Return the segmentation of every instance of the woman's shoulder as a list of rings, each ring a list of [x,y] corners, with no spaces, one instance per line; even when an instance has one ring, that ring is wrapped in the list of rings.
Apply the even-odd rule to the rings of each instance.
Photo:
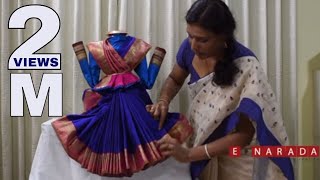
[[[180,46],[176,57],[179,65],[180,65],[185,68],[187,68],[187,66],[190,66],[192,62],[192,60],[195,54],[194,53],[191,48],[191,46],[189,42],[188,38],[187,38],[183,40]]]
[[[180,46],[180,47],[184,48],[188,48],[188,45],[190,47],[189,39],[187,38],[185,38],[182,42]]]
[[[179,48],[179,51],[181,51],[185,53],[185,54],[188,53],[186,54],[190,53],[193,53],[194,56],[194,54],[191,48],[191,46],[188,38],[187,38],[183,40]]]
[[[242,57],[251,56],[255,57],[256,59],[256,55],[253,52],[253,51],[249,49],[249,48],[245,46],[241,43],[237,41],[235,41],[235,49],[233,55],[233,59],[237,59]]]

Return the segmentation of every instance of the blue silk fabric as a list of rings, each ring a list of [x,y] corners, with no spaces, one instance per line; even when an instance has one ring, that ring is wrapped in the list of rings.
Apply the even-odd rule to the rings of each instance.
[[[78,138],[88,146],[93,151],[97,153],[105,153],[107,152],[118,153],[126,149],[131,153],[134,153],[138,145],[145,144],[159,139],[165,135],[173,126],[179,118],[180,114],[176,113],[169,113],[164,128],[158,130],[159,121],[156,120],[146,111],[145,106],[152,103],[144,87],[140,84],[135,84],[130,86],[117,89],[103,89],[99,91],[103,96],[96,107],[80,115],[68,115],[67,118],[72,121],[77,131]]]
[[[169,113],[167,122],[162,130],[158,130],[158,121],[154,119],[146,110],[145,105],[153,104],[145,88],[152,88],[157,76],[160,67],[156,64],[152,64],[147,69],[147,61],[145,57],[139,66],[137,66],[136,71],[140,78],[140,82],[116,88],[112,88],[106,87],[93,90],[103,96],[96,107],[80,115],[68,115],[67,118],[73,122],[77,130],[79,139],[84,142],[95,152],[100,153],[111,152],[118,153],[127,148],[132,154],[138,145],[143,144],[160,139],[164,135],[172,128],[179,118],[180,113]],[[136,38],[120,34],[109,37],[108,41],[123,59]],[[94,86],[98,83],[97,79],[99,79],[100,69],[91,53],[89,53],[89,63],[82,64],[81,68],[87,72],[85,77],[91,76],[92,81]],[[86,79],[90,83],[90,78]],[[87,69],[90,69],[89,74]],[[135,129],[138,131],[131,131]]]

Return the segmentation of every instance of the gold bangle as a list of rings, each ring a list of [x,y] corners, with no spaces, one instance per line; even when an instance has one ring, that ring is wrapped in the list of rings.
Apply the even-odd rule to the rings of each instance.
[[[207,144],[205,144],[204,147],[206,154],[209,160],[210,159],[212,158],[209,153],[207,148]]]

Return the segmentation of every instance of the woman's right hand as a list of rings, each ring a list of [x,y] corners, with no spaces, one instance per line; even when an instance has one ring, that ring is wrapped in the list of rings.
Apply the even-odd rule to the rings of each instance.
[[[155,119],[159,120],[159,129],[161,129],[162,128],[167,116],[170,101],[171,101],[181,88],[184,83],[185,80],[189,74],[188,72],[183,69],[177,64],[176,63],[171,72],[165,82],[161,90],[160,96],[158,102],[155,104],[145,106],[147,110]]]
[[[169,107],[169,103],[168,102],[163,100],[159,100],[156,104],[148,105],[146,107],[147,111],[156,119],[159,120],[159,131],[163,126],[164,122],[165,122]]]

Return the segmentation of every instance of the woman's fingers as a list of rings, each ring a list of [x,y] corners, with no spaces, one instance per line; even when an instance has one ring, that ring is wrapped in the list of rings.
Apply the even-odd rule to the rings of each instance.
[[[160,120],[159,123],[159,131],[162,128],[166,119],[168,111],[168,106],[162,103],[156,103],[158,104],[146,105],[146,109],[154,118],[158,120],[158,119]]]
[[[148,113],[149,112],[150,113],[153,106],[154,105],[146,105],[146,109]]]
[[[167,157],[172,155],[173,154],[172,151],[163,151],[161,152],[162,156],[163,156]]]
[[[159,145],[159,149],[160,151],[163,156],[170,156],[174,154],[174,152],[175,148],[173,144],[167,143],[163,143]]]
[[[166,135],[161,138],[161,139],[157,141],[157,145],[160,145],[166,143],[173,144],[174,145],[179,144],[177,140],[174,138],[173,138],[168,134],[166,134]]]
[[[159,146],[164,143],[165,143],[165,139],[164,138],[166,137],[164,137],[162,138],[156,142],[156,145]]]
[[[167,143],[169,138],[171,138],[171,136],[167,134],[165,135],[161,138],[161,139],[156,142],[158,146],[159,146],[164,143]]]
[[[161,152],[164,151],[172,150],[174,147],[172,144],[166,143],[164,143],[160,145],[159,148],[159,149]]]
[[[179,160],[179,159],[183,159],[181,161],[182,163],[184,158],[185,159],[187,158],[183,157],[182,158],[183,153],[182,148],[180,144],[176,139],[171,137],[171,136],[167,134],[157,142],[157,145],[162,155],[166,157],[171,156],[172,156]]]
[[[157,103],[154,107],[154,111],[153,115],[155,119],[159,119],[160,113],[159,106]]]
[[[168,111],[168,107],[164,106],[161,106],[160,110],[161,114],[160,115],[159,130],[162,128],[167,116]]]
[[[178,143],[178,141],[173,138],[169,135],[166,135],[158,141],[157,144],[160,150],[165,150],[169,149],[171,150],[175,149],[175,147]]]
[[[151,105],[146,105],[146,110],[156,119],[158,119],[159,115],[158,105],[153,105],[155,104]]]
[[[177,160],[181,162],[186,162],[190,161],[188,159],[189,149],[183,148],[179,142],[179,141],[167,134],[157,142],[157,147],[158,147],[160,151],[162,156],[166,157],[171,156],[175,158]]]

